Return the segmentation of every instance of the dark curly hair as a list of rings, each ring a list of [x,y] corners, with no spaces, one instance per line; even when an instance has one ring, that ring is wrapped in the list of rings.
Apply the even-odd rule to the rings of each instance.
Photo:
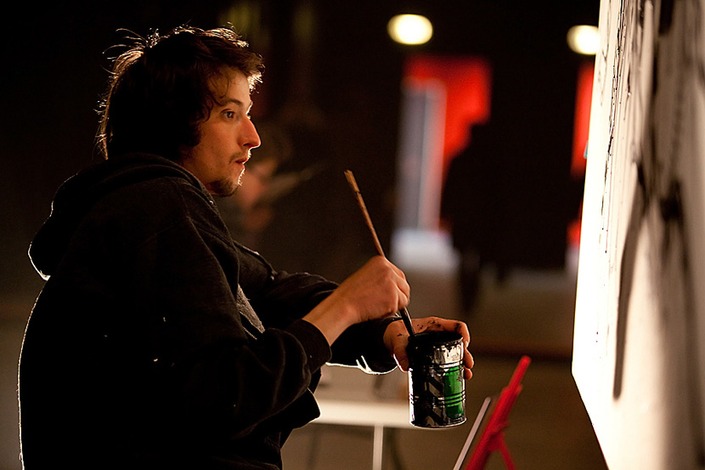
[[[100,105],[100,121],[97,137],[97,145],[104,158],[115,158],[130,152],[152,153],[177,161],[183,148],[195,146],[199,140],[198,125],[209,117],[210,110],[217,101],[212,89],[213,80],[226,75],[227,69],[235,69],[243,73],[248,80],[252,92],[260,81],[264,68],[261,56],[251,51],[248,44],[231,28],[220,28],[205,30],[188,26],[180,26],[166,34],[152,33],[145,38],[128,31],[126,37],[130,44],[115,47],[128,48],[112,60],[109,84]]]

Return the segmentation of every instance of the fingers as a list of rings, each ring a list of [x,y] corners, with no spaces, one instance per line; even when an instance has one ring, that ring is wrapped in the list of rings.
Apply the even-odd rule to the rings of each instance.
[[[409,335],[402,321],[398,320],[390,323],[385,331],[383,339],[384,343],[388,350],[393,356],[397,364],[401,371],[406,372],[408,371],[409,363],[406,349],[407,349]]]
[[[403,272],[382,256],[376,256],[342,282],[334,294],[335,298],[348,305],[351,311],[357,312],[354,322],[358,322],[383,317],[398,311],[408,305],[410,298],[410,287]]]
[[[466,380],[472,378],[472,369],[474,366],[474,359],[469,350],[469,346],[471,342],[471,335],[468,327],[466,323],[458,320],[453,320],[436,317],[421,318],[415,326],[415,332],[419,332],[428,330],[433,331],[439,331],[439,330],[456,332],[462,336],[464,345],[463,366],[464,364],[464,376]]]
[[[410,286],[403,271],[392,263],[386,258],[382,256],[375,256],[367,263],[373,269],[379,270],[380,281],[382,286],[389,282],[388,288],[390,294],[396,294],[397,298],[395,308],[389,312],[399,311],[408,305],[410,300]]]
[[[473,374],[472,369],[474,366],[474,359],[472,355],[469,350],[465,347],[463,359],[464,365],[464,376],[466,380],[472,379]]]
[[[471,339],[470,331],[466,323],[458,320],[445,319],[438,317],[413,318],[412,321],[416,334],[426,331],[452,331],[460,334],[463,339],[464,347],[463,362],[465,379],[471,379],[473,374],[472,369],[474,366],[474,359],[469,350]],[[389,325],[385,333],[384,341],[388,349],[394,356],[399,367],[403,372],[407,372],[409,368],[409,360],[407,352],[408,340],[409,336],[401,321],[395,321]]]
[[[466,323],[458,320],[445,319],[443,318],[432,316],[413,320],[414,330],[418,333],[429,330],[430,331],[452,331],[461,335],[466,348],[468,347],[471,341],[471,337],[469,329]]]

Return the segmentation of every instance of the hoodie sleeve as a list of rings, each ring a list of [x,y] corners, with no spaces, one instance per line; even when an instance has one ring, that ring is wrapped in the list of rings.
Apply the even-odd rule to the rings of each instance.
[[[251,300],[267,324],[281,327],[305,315],[336,288],[337,284],[319,276],[306,273],[290,273],[273,271],[258,254],[242,247],[240,257],[243,289],[254,292]],[[397,318],[391,317],[383,319],[370,321],[351,326],[332,344],[332,357],[328,362],[336,365],[355,366],[367,373],[382,373],[392,371],[397,365],[393,357],[383,344],[383,335],[388,324]],[[260,279],[260,288],[253,289],[245,279]],[[260,271],[264,265],[267,269],[259,275],[246,275],[256,272],[259,265]]]

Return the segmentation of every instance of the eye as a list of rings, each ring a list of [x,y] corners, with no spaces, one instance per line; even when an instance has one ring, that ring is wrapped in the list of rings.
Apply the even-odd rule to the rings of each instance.
[[[235,112],[233,111],[224,111],[224,113],[223,113],[227,119],[234,119],[235,117]]]

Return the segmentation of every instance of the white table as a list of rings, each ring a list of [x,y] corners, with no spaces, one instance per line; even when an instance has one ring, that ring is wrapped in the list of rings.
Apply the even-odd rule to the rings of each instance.
[[[373,470],[382,470],[384,443],[384,428],[418,428],[410,424],[409,405],[401,401],[359,400],[337,400],[336,399],[318,399],[321,415],[314,423],[342,425],[352,425],[373,427]]]
[[[386,376],[370,376],[358,370],[336,367],[332,367],[323,372],[330,377],[315,394],[321,411],[321,416],[312,422],[321,424],[367,426],[373,428],[373,470],[382,470],[384,443],[384,428],[405,428],[422,429],[410,424],[410,413],[407,392],[405,392],[406,376],[398,371]],[[386,382],[385,390],[374,389],[381,379]]]

